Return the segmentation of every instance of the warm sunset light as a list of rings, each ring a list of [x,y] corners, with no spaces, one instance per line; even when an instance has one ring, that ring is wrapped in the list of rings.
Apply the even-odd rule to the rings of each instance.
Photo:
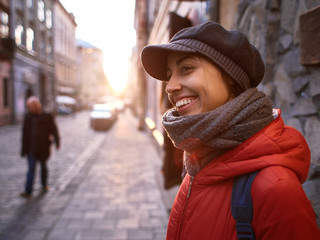
[[[108,58],[106,55],[104,58],[104,70],[109,82],[115,93],[119,94],[125,89],[127,81],[128,75],[128,56],[124,55],[123,56],[119,55],[119,57],[116,52],[112,57]],[[103,51],[107,53],[109,51]]]
[[[126,85],[128,77],[128,59],[131,55],[132,48],[135,44],[134,17],[134,7],[135,1],[130,0],[120,1],[111,1],[91,0],[89,5],[86,0],[61,0],[61,2],[67,10],[75,15],[75,19],[77,24],[76,35],[77,38],[86,41],[102,50],[104,55],[104,69],[108,80],[116,93],[123,91]]]

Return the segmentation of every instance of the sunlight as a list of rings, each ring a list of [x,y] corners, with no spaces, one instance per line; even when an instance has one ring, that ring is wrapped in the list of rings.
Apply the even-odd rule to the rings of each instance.
[[[110,62],[107,57],[106,59],[105,57],[104,69],[105,73],[110,84],[112,88],[115,92],[117,94],[121,94],[124,90],[126,86],[128,78],[128,70],[127,72],[128,67],[128,63],[124,61],[124,59],[121,61],[116,61]]]
[[[90,5],[84,0],[63,0],[61,1],[67,10],[74,13],[77,25],[76,34],[77,38],[86,41],[102,50],[104,55],[104,70],[109,83],[116,93],[121,93],[124,89],[128,80],[128,60],[132,52],[132,48],[135,44],[136,40],[134,26],[134,13],[135,1],[130,0],[120,1],[109,1],[91,0]]]

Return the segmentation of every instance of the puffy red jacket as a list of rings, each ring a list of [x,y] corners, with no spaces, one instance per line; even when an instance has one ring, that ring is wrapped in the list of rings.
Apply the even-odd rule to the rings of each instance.
[[[310,160],[310,151],[304,137],[295,129],[284,125],[282,118],[279,116],[269,125],[234,149],[221,156],[213,161],[203,169],[194,177],[187,174],[183,181],[172,208],[167,229],[167,240],[202,240],[206,239],[229,240],[237,240],[237,235],[235,225],[236,223],[231,213],[231,196],[234,177],[240,175],[255,171],[260,170],[253,183],[251,192],[253,204],[253,227],[257,240],[293,240],[297,239],[320,240],[320,232],[316,224],[316,218],[312,206],[307,198],[301,185],[307,178]]]

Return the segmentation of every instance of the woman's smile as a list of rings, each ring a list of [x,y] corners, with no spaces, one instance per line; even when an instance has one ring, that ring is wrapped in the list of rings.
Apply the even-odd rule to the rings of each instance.
[[[198,98],[194,98],[194,97],[192,98],[185,98],[178,101],[175,106],[176,106],[177,110],[179,114],[179,115],[184,116],[182,115],[187,115],[188,112],[192,112],[192,109],[197,103]]]

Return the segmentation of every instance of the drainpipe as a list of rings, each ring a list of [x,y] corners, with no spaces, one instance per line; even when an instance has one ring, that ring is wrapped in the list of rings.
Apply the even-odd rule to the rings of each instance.
[[[139,104],[138,109],[139,113],[138,128],[141,131],[145,129],[145,123],[147,94],[147,82],[146,75],[141,65],[142,64],[139,64],[138,69],[138,76],[139,86]],[[138,26],[138,32],[139,36],[138,45],[138,52],[140,53],[143,47],[147,44],[148,40],[148,1],[146,0],[138,0],[139,21]]]
[[[10,8],[10,12],[9,31],[9,38],[13,39],[14,41],[14,49],[13,56],[11,60],[10,76],[10,80],[11,100],[11,117],[10,122],[11,124],[15,124],[16,122],[16,112],[15,99],[14,76],[14,72],[15,60],[14,62],[15,56],[15,47],[16,49],[15,38],[14,30],[15,24],[15,10],[14,8],[15,4],[15,0],[11,0],[9,4]]]

